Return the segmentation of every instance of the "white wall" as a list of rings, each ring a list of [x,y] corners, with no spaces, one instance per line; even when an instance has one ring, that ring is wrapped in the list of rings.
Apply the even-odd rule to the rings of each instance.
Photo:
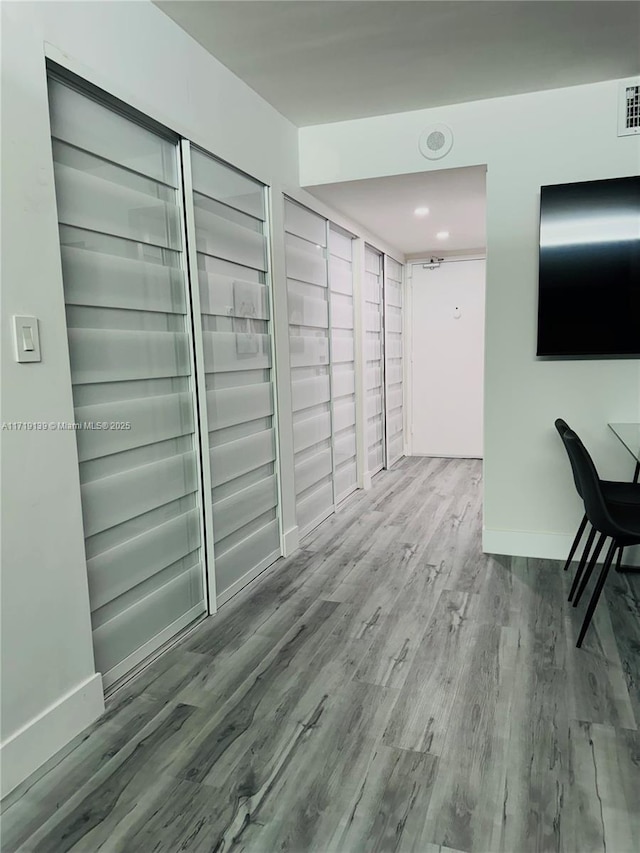
[[[58,238],[46,86],[45,55],[260,180],[271,187],[274,292],[285,549],[290,553],[298,543],[295,520],[287,310],[283,236],[283,191],[326,211],[339,223],[360,235],[359,227],[330,212],[298,187],[297,129],[203,49],[151,3],[2,3],[2,421],[74,421]],[[11,790],[99,715],[103,707],[101,680],[94,670],[76,448],[74,432],[1,432],[3,455],[2,486],[2,795]],[[39,316],[43,359],[40,364],[19,365],[14,362],[8,324],[13,313]]]
[[[407,296],[410,354],[408,390],[409,396],[409,449],[411,455],[481,458],[483,450],[483,389],[484,353],[485,260],[448,261],[434,269],[424,268],[423,264],[412,264]]]
[[[616,136],[618,93],[616,81],[300,129],[301,184],[306,186],[487,163],[487,280],[485,390],[485,485],[484,548],[489,551],[561,558],[566,553],[581,512],[562,447],[552,423],[560,415],[575,427],[592,451],[603,477],[628,478],[633,470],[632,459],[606,428],[607,421],[640,421],[640,361],[632,360],[539,361],[535,359],[539,190],[541,185],[631,175],[640,172],[640,138]],[[418,152],[418,138],[421,131],[436,121],[450,124],[455,140],[451,153],[442,161],[428,162]]]

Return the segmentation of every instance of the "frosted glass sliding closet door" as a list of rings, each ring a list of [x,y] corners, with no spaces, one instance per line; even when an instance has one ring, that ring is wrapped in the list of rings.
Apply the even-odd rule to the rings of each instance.
[[[403,454],[403,292],[402,285],[403,269],[401,265],[389,256],[385,256],[384,297],[385,359],[385,382],[387,453],[387,467],[391,467]]]
[[[285,198],[285,244],[289,323],[297,525],[301,538],[334,511],[330,362],[329,347],[329,304],[327,270],[327,223],[325,219],[290,200]]]
[[[189,305],[186,292],[179,161],[176,140],[159,135],[53,77],[49,81],[52,140],[75,420],[86,427],[76,431],[78,449],[86,554],[96,666],[107,688],[205,611],[199,461],[192,375]],[[108,424],[108,429],[88,428],[92,424]]]
[[[204,363],[200,389],[205,399],[211,484],[216,596],[220,605],[280,556],[280,541],[271,330],[271,304],[266,231],[265,186],[192,147],[187,183],[192,185]]]
[[[331,223],[329,230],[329,272],[330,294],[331,362],[332,421],[333,433],[335,498],[336,504],[343,500],[357,488],[356,439],[355,358],[353,280],[353,236]]]
[[[366,244],[365,249],[365,382],[366,440],[368,471],[371,476],[381,470],[385,465],[385,443],[384,360],[383,351],[384,337],[383,314],[383,255]]]

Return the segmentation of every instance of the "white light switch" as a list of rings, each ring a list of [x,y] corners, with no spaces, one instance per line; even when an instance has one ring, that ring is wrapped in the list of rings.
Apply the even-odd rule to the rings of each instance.
[[[38,325],[37,317],[16,315],[13,318],[13,324],[15,355],[17,361],[21,363],[28,362],[37,362],[41,361]]]
[[[23,326],[22,330],[23,338],[23,348],[25,352],[33,352],[34,350],[33,332],[31,327],[27,326]]]

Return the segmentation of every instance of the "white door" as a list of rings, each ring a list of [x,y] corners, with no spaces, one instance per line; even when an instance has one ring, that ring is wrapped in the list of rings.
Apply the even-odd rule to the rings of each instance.
[[[457,262],[446,262],[431,271],[418,264],[412,266],[410,315],[411,345],[410,383],[411,387],[411,409],[410,416],[411,450],[413,455],[464,457],[481,458],[483,445],[483,386],[484,340],[485,260],[466,260]]]
[[[334,511],[330,359],[329,306],[327,256],[327,220],[286,198],[285,203],[285,250],[288,296],[293,420],[293,433],[297,522],[302,538]]]
[[[76,431],[95,661],[107,688],[206,611],[203,560],[200,477],[188,300],[186,286],[178,153],[175,140],[164,138],[53,78],[49,83],[54,168],[75,417],[81,427]]]
[[[280,556],[271,329],[269,264],[265,231],[266,213],[264,186],[208,154],[191,149],[191,165],[196,247],[204,359],[200,391],[206,399],[208,438],[205,442],[210,466],[216,597],[218,605],[222,604]]]
[[[331,353],[331,392],[334,465],[334,481],[335,503],[339,503],[357,489],[356,405],[355,392],[355,352],[353,284],[353,236],[331,223],[329,231],[329,262]]]
[[[383,298],[383,255],[368,245],[365,248],[365,353],[366,425],[367,468],[370,475],[377,473],[385,466],[385,440],[384,363]]]
[[[402,284],[403,266],[387,255],[385,261],[384,300],[385,356],[385,387],[387,450],[387,468],[389,468],[403,456],[404,448],[403,426],[404,422],[403,357],[403,289]]]

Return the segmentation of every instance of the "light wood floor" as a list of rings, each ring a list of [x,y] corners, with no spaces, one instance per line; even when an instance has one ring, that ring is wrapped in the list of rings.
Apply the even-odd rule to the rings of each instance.
[[[151,853],[187,851],[249,853],[371,853],[375,851],[491,853],[495,852],[636,853],[640,848],[640,591],[630,576],[613,575],[582,650],[573,647],[586,601],[576,612],[565,603],[569,580],[557,562],[483,555],[481,551],[481,464],[471,460],[405,459],[393,470],[376,476],[371,492],[356,494],[345,509],[319,527],[296,555],[277,566],[119,692],[77,748],[8,808],[3,819],[3,850]]]

